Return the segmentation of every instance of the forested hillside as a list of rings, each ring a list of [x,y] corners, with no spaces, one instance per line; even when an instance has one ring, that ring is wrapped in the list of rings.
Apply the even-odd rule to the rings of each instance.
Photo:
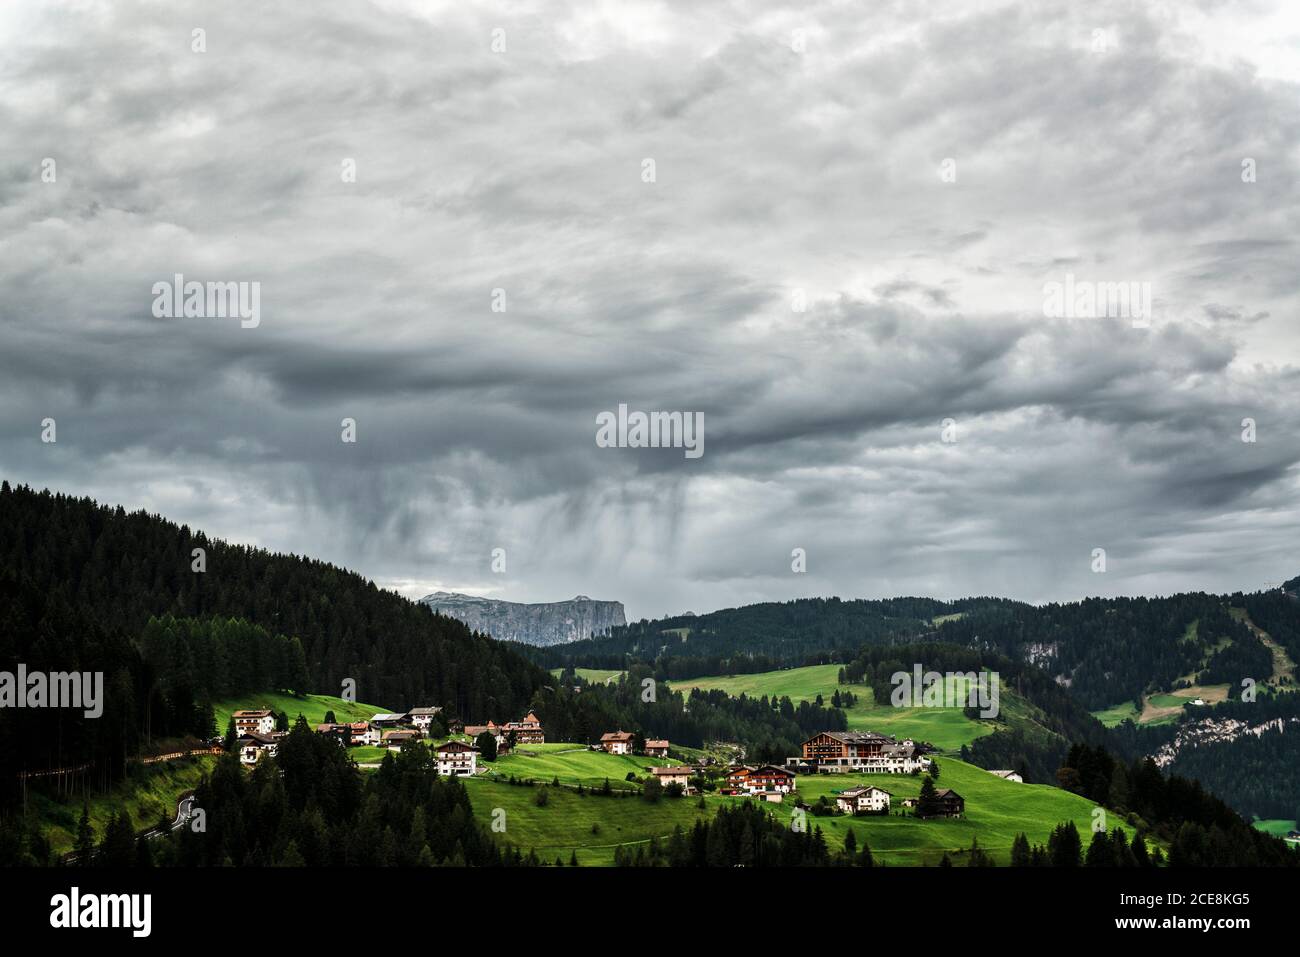
[[[91,500],[0,485],[0,566],[40,591],[53,609],[74,607],[103,631],[139,640],[154,616],[193,619],[240,619],[302,643],[308,690],[338,693],[345,678],[355,679],[358,699],[410,706],[435,703],[469,720],[522,714],[535,690],[550,682],[547,675],[503,645],[473,634],[458,621],[441,617],[349,571],[316,560],[227,543],[150,514],[98,505]],[[192,571],[193,549],[204,550],[206,572]]]
[[[979,607],[1017,604],[984,598],[947,602],[926,598],[900,598],[876,601],[817,598],[749,605],[700,615],[681,615],[653,621],[643,620],[615,629],[607,636],[529,652],[532,658],[549,668],[566,666],[620,669],[630,660],[653,664],[659,677],[678,680],[712,674],[750,674],[788,667],[839,661],[867,645],[906,641],[934,632],[933,620]]]
[[[1161,598],[1091,598],[1075,603],[1038,606],[1015,604],[977,608],[959,619],[941,623],[938,637],[946,642],[991,648],[1009,657],[1033,662],[1063,682],[1083,705],[1094,710],[1136,698],[1147,692],[1174,687],[1177,681],[1238,683],[1242,677],[1266,678],[1271,671],[1271,655],[1245,624],[1234,619],[1228,609],[1243,604],[1294,622],[1297,611],[1277,605],[1283,598],[1224,596],[1192,593]]]

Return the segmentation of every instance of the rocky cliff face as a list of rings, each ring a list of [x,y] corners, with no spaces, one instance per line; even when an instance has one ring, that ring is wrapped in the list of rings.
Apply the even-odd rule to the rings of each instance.
[[[510,640],[545,646],[588,638],[593,634],[605,634],[611,627],[626,624],[623,604],[616,601],[598,601],[580,595],[571,600],[549,603],[528,604],[483,598],[447,592],[436,592],[419,601],[444,615],[460,620],[472,629],[502,640]]]

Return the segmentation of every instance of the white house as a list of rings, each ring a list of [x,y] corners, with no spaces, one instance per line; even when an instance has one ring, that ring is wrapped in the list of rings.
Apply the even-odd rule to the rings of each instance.
[[[608,754],[627,755],[632,753],[635,736],[629,732],[625,732],[619,731],[602,734],[600,745]]]
[[[411,709],[408,713],[410,723],[426,733],[433,719],[443,709],[436,707],[424,707]]]
[[[240,736],[238,743],[241,764],[248,766],[255,765],[264,751],[274,758],[278,750],[278,739],[269,734],[263,734],[252,732]]]
[[[275,716],[269,709],[255,709],[253,710],[236,710],[232,715],[237,735],[254,734],[270,735],[275,729]]]
[[[865,812],[880,813],[889,811],[892,794],[885,789],[873,786],[859,786],[840,792],[836,798],[837,807],[845,813],[852,814]]]
[[[991,770],[990,773],[1002,779],[1017,783],[1023,783],[1023,777],[1017,772],[1013,770]]]
[[[694,770],[688,766],[672,766],[670,767],[652,767],[648,770],[664,786],[675,783],[680,785],[684,791],[689,791],[689,785],[690,777],[694,774]]]
[[[437,773],[441,776],[471,776],[476,773],[478,749],[459,741],[450,741],[438,746],[436,754]]]

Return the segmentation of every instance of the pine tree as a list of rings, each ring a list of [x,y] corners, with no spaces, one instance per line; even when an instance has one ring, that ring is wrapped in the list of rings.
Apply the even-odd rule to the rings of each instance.
[[[1072,821],[1057,825],[1049,838],[1047,852],[1053,867],[1080,867],[1082,848],[1081,839],[1077,829]]]
[[[1011,867],[1028,867],[1032,865],[1032,856],[1030,846],[1026,836],[1023,832],[1017,834],[1013,842],[1011,853]]]
[[[74,843],[74,855],[77,863],[81,866],[90,866],[95,862],[96,840],[94,830],[90,823],[88,803],[83,803],[83,810],[78,824],[76,836]]]

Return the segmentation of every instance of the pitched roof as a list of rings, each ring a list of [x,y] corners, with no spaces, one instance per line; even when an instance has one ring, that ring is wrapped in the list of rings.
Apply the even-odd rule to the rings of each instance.
[[[435,715],[441,712],[443,708],[436,706],[432,707],[412,708],[408,713],[410,716],[423,715]]]
[[[842,743],[853,744],[884,742],[892,743],[896,740],[890,736],[868,731],[831,731],[822,733]]]
[[[694,773],[694,769],[688,766],[672,766],[668,767],[653,767],[649,769],[651,773],[657,776],[671,776],[690,775]]]
[[[603,734],[601,738],[601,742],[606,742],[631,741],[635,736],[629,732],[618,731]]]
[[[860,785],[843,791],[839,793],[838,797],[843,798],[853,798],[872,791],[877,791],[892,796],[892,792],[890,792],[886,789],[871,785]]]
[[[437,748],[438,753],[455,752],[477,752],[478,749],[463,742],[453,740],[440,744]]]
[[[252,709],[250,710],[237,710],[232,713],[232,718],[245,718],[266,717],[271,716],[272,712],[268,709]]]
[[[669,747],[669,740],[662,740],[656,739],[654,740],[647,740],[645,745],[647,749],[652,748],[663,748],[665,749]]]

